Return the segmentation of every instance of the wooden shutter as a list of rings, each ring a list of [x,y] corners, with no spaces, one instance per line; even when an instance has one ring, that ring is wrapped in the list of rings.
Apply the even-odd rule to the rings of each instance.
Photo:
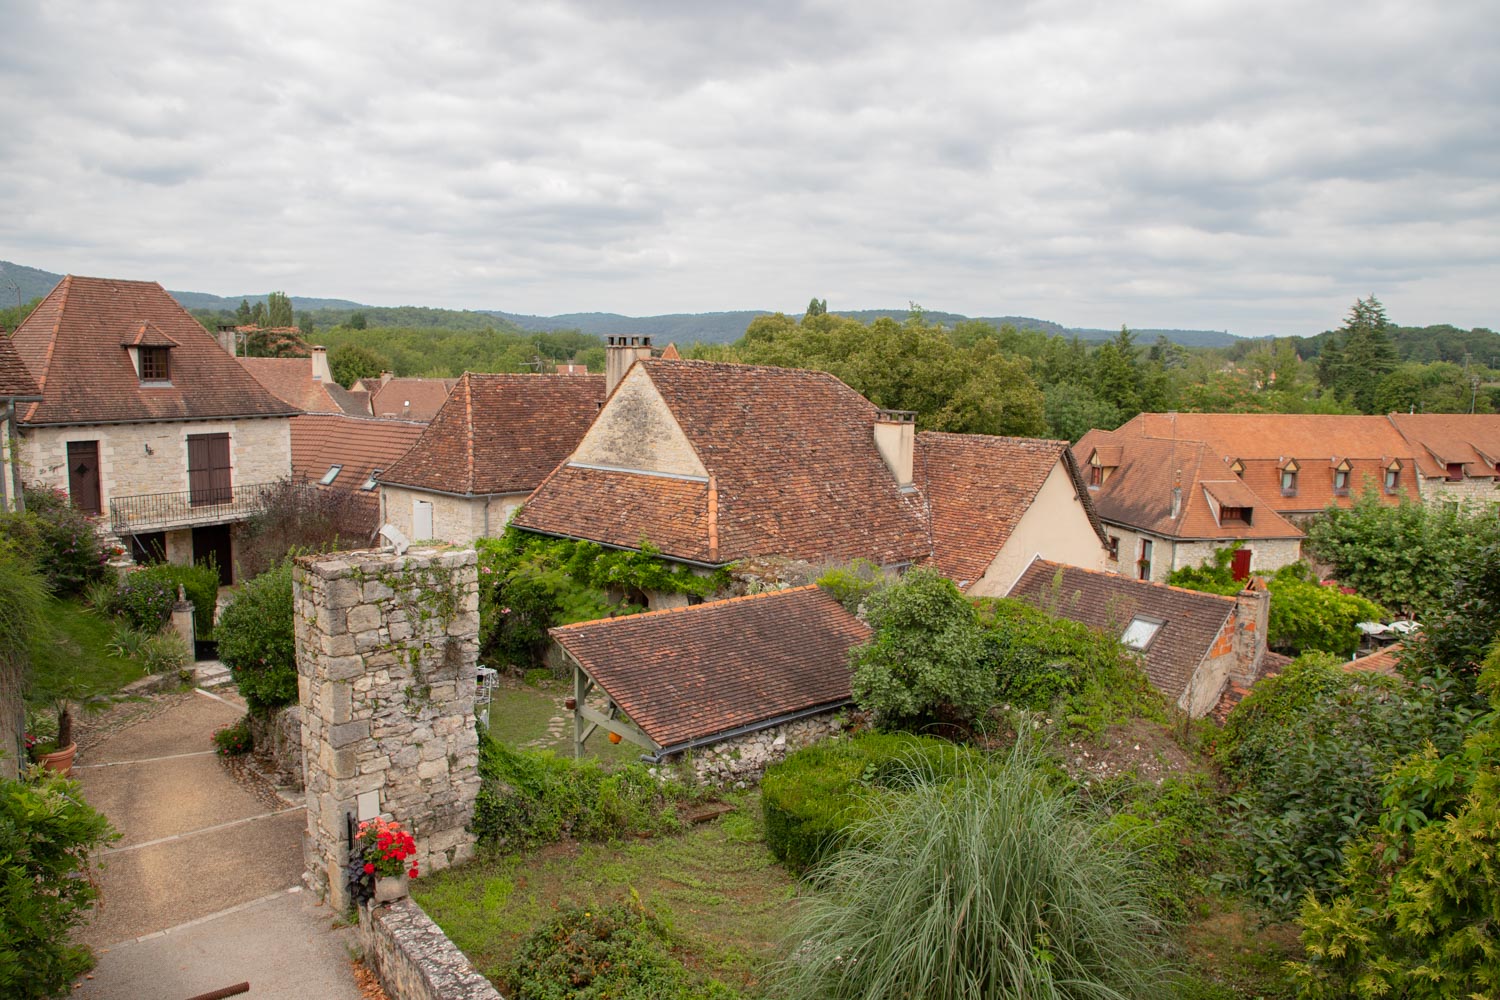
[[[194,506],[229,503],[232,499],[232,477],[229,459],[229,438],[227,434],[191,435],[187,436],[190,504]]]

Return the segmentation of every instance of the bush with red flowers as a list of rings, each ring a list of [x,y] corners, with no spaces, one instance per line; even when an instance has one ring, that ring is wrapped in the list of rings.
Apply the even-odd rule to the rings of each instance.
[[[351,893],[358,902],[372,897],[375,878],[406,875],[410,878],[417,878],[419,874],[414,837],[398,822],[378,818],[359,823],[348,868]]]

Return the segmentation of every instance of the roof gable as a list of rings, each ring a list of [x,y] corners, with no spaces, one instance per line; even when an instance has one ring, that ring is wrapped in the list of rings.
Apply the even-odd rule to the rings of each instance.
[[[66,276],[16,330],[12,343],[39,384],[43,401],[24,407],[20,421],[29,424],[78,424],[290,415],[294,409],[273,396],[220,347],[217,341],[157,283]],[[171,383],[142,385],[127,346],[171,346]]]
[[[838,706],[850,698],[849,650],[870,638],[871,629],[815,585],[675,609],[565,626],[549,631],[561,646],[658,747],[669,748],[802,711]]]
[[[571,463],[613,469],[650,472],[707,479],[708,472],[671,409],[643,367],[634,364],[611,394],[607,405],[600,411],[569,459]]]

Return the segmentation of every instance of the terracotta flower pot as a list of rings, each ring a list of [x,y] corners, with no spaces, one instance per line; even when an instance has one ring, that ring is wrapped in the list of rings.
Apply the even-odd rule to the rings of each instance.
[[[70,776],[73,764],[73,760],[77,750],[77,745],[75,741],[67,746],[51,753],[37,755],[37,761],[45,768],[60,774],[65,777]]]
[[[385,903],[405,897],[409,894],[409,886],[408,877],[405,873],[394,876],[377,876],[375,881],[373,903],[378,904]]]

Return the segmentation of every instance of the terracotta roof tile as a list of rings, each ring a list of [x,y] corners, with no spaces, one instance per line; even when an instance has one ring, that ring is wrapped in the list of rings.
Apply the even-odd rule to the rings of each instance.
[[[769,554],[814,562],[845,562],[861,556],[887,565],[923,561],[931,554],[920,497],[900,491],[872,442],[876,407],[833,376],[821,372],[713,362],[639,359],[631,371],[644,370],[713,480],[715,549],[709,544],[708,485],[681,481],[665,487],[663,477],[620,472],[590,476],[584,468],[564,467],[542,484],[514,522],[523,528],[635,547],[643,535],[675,558],[719,562]],[[651,497],[668,492],[678,501],[671,510],[653,510]],[[627,526],[610,537],[603,525]],[[690,499],[705,510],[685,510]]]
[[[1350,661],[1342,665],[1345,672],[1368,672],[1395,675],[1398,670],[1400,655],[1404,647],[1402,643],[1397,642],[1373,653]]]
[[[1148,616],[1164,623],[1142,656],[1146,674],[1156,688],[1175,702],[1184,694],[1198,666],[1209,653],[1236,604],[1235,598],[1205,593],[1037,559],[1026,570],[1009,593],[1060,617],[1081,622],[1118,639],[1136,615]]]
[[[317,484],[335,463],[343,467],[331,486],[357,491],[374,470],[392,467],[417,443],[425,427],[421,423],[382,419],[353,417],[341,414],[303,414],[292,418],[291,425],[292,472],[294,479]]]
[[[1500,421],[1497,414],[1404,414],[1394,413],[1387,418],[1409,444],[1423,475],[1432,478],[1445,476],[1447,463],[1463,463],[1465,475],[1471,478],[1493,478],[1500,474]]]
[[[22,409],[22,424],[70,424],[290,415],[294,410],[268,392],[221,348],[217,341],[157,283],[66,276],[19,327],[12,340],[16,350],[41,387],[43,400]],[[142,335],[143,325],[152,329],[143,335],[171,340],[170,385],[143,387],[123,342]]]
[[[641,730],[659,746],[668,748],[799,711],[844,703],[850,698],[849,650],[869,639],[870,629],[817,587],[810,586],[672,610],[578,624],[550,630],[552,635]]]
[[[8,336],[0,332],[0,398],[33,397],[40,397],[40,389],[35,379],[22,361]]]
[[[1088,498],[1065,441],[923,432],[916,435],[916,477],[930,504],[935,565],[944,575],[956,581],[979,581],[1028,509],[1053,469],[1063,461],[1080,497]],[[1103,534],[1096,519],[1095,531]]]
[[[275,358],[241,357],[236,359],[258,382],[279,399],[305,413],[337,413],[343,411],[330,392],[333,387],[313,378],[312,360],[308,358]]]
[[[531,492],[573,451],[598,412],[606,384],[603,375],[490,374],[465,373],[432,420],[418,447],[382,475],[383,482],[461,495]]]
[[[1072,450],[1081,467],[1088,468],[1097,450],[1101,467],[1113,469],[1101,485],[1087,488],[1101,520],[1143,530],[1166,538],[1227,540],[1269,538],[1301,538],[1303,533],[1280,515],[1263,495],[1238,479],[1229,466],[1202,441],[1121,436],[1120,432],[1092,430]],[[1234,506],[1252,507],[1250,524],[1218,520],[1210,496]],[[1173,516],[1173,488],[1182,490],[1177,515]]]
[[[371,389],[371,408],[374,416],[429,421],[435,417],[458,380],[435,378],[392,378],[382,383],[376,382]]]

